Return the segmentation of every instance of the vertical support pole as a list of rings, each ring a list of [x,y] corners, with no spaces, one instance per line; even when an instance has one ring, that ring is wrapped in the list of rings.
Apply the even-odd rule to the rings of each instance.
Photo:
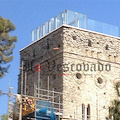
[[[9,87],[8,100],[8,120],[13,120],[13,111],[15,99],[15,95],[12,93],[12,89],[14,88],[10,87]]]
[[[36,120],[37,117],[36,112],[36,107],[37,109],[36,102],[37,102],[35,98],[34,105],[35,103],[35,120]],[[35,86],[35,85],[34,84],[34,86]]]
[[[34,82],[34,96],[35,100],[34,101],[35,111],[34,115],[35,113],[35,118],[37,117],[36,114],[36,108],[37,108],[36,104],[37,100],[36,102],[36,97],[38,93],[35,92],[37,92],[36,88],[37,90],[36,86],[37,87]],[[36,120],[37,119],[35,119],[35,120]]]
[[[21,78],[21,96],[23,93],[23,60],[21,64],[22,64],[22,65]]]
[[[25,82],[24,93],[26,96],[26,82],[27,76],[27,72],[25,70]]]
[[[48,77],[48,101],[49,99],[49,75]]]
[[[36,99],[36,86],[34,82],[34,96]]]
[[[65,24],[67,25],[68,24],[67,19],[67,10],[65,10]]]
[[[9,120],[9,108],[10,110],[9,106],[10,96],[10,87],[9,85],[9,89],[8,98],[8,120]]]
[[[60,95],[59,98],[59,120],[60,120],[60,111],[61,113],[60,108],[61,104],[60,103]]]
[[[80,21],[78,18],[77,23],[77,27],[81,28],[80,27],[80,23],[79,25]]]
[[[85,120],[87,120],[87,106],[85,104]]]
[[[40,92],[40,71],[38,70],[38,98],[40,93],[39,92]],[[37,66],[40,67],[40,66]],[[39,68],[38,68],[39,69]]]
[[[19,120],[22,120],[22,98],[21,96],[20,105],[20,109],[19,116]]]
[[[57,18],[56,16],[54,20],[56,21],[54,21],[55,25],[55,30],[57,27]]]
[[[53,96],[52,94],[53,98],[53,107],[54,105],[54,87],[53,90]]]
[[[77,14],[79,13],[75,12],[75,27],[78,27],[77,18]]]

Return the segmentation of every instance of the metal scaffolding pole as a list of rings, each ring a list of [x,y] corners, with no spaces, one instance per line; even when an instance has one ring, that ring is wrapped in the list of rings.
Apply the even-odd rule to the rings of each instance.
[[[49,75],[48,77],[48,101],[49,99]]]
[[[25,70],[25,82],[24,93],[26,96],[26,84],[27,76],[27,72]],[[23,70],[22,69],[22,71],[23,71]]]
[[[23,93],[23,62],[22,60],[22,65],[21,78],[21,96]]]
[[[53,98],[52,100],[53,104],[54,107],[54,87],[53,90],[53,94],[52,92],[53,96],[52,94]]]
[[[40,71],[38,70],[38,89],[40,89],[40,83],[41,81],[40,81]],[[38,90],[38,97],[39,97],[39,92],[41,92]],[[40,67],[40,65],[38,67]],[[39,68],[38,68],[39,69]]]

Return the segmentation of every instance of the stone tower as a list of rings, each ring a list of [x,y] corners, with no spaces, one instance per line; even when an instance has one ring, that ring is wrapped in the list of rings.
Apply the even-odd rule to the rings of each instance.
[[[47,90],[49,84],[49,90],[53,90],[57,92],[61,92],[62,94],[61,100],[62,106],[62,118],[64,119],[91,120],[105,120],[109,113],[108,109],[111,103],[111,101],[117,98],[116,92],[114,88],[115,83],[120,80],[120,68],[119,70],[120,61],[119,57],[120,51],[119,47],[120,45],[120,38],[105,34],[89,30],[71,26],[72,25],[61,25],[61,26],[50,32],[46,35],[42,37],[38,40],[26,47],[20,51],[21,61],[21,66],[23,69],[20,73],[18,84],[18,93],[23,94],[34,96],[34,84],[41,88]],[[49,83],[47,82],[49,78]]]

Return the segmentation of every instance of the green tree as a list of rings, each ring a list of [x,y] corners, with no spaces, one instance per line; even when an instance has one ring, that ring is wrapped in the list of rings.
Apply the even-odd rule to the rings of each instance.
[[[17,40],[17,36],[10,36],[11,31],[14,31],[15,29],[15,27],[13,23],[8,19],[6,19],[2,17],[0,17],[0,78],[1,78],[6,74],[4,73],[8,72],[8,69],[10,65],[8,63],[12,61],[13,57],[12,55],[14,47],[15,47],[15,43]]]
[[[3,114],[2,116],[1,114],[1,120],[7,120],[8,119],[8,115],[7,114]]]
[[[113,120],[120,120],[120,99],[119,101],[120,93],[119,89],[120,87],[120,82],[118,82],[115,84],[115,88],[118,96],[118,99],[113,100],[112,103],[112,104],[109,108],[109,118],[111,119],[113,116]]]

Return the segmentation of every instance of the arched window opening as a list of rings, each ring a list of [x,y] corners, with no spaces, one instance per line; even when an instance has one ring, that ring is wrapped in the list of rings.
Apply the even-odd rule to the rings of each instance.
[[[36,52],[34,48],[33,50],[33,57],[37,56],[36,55],[36,53],[34,52]]]
[[[90,120],[90,105],[88,103],[87,112],[87,119]]]
[[[86,105],[82,104],[82,120],[84,120],[85,116],[85,106]]]

